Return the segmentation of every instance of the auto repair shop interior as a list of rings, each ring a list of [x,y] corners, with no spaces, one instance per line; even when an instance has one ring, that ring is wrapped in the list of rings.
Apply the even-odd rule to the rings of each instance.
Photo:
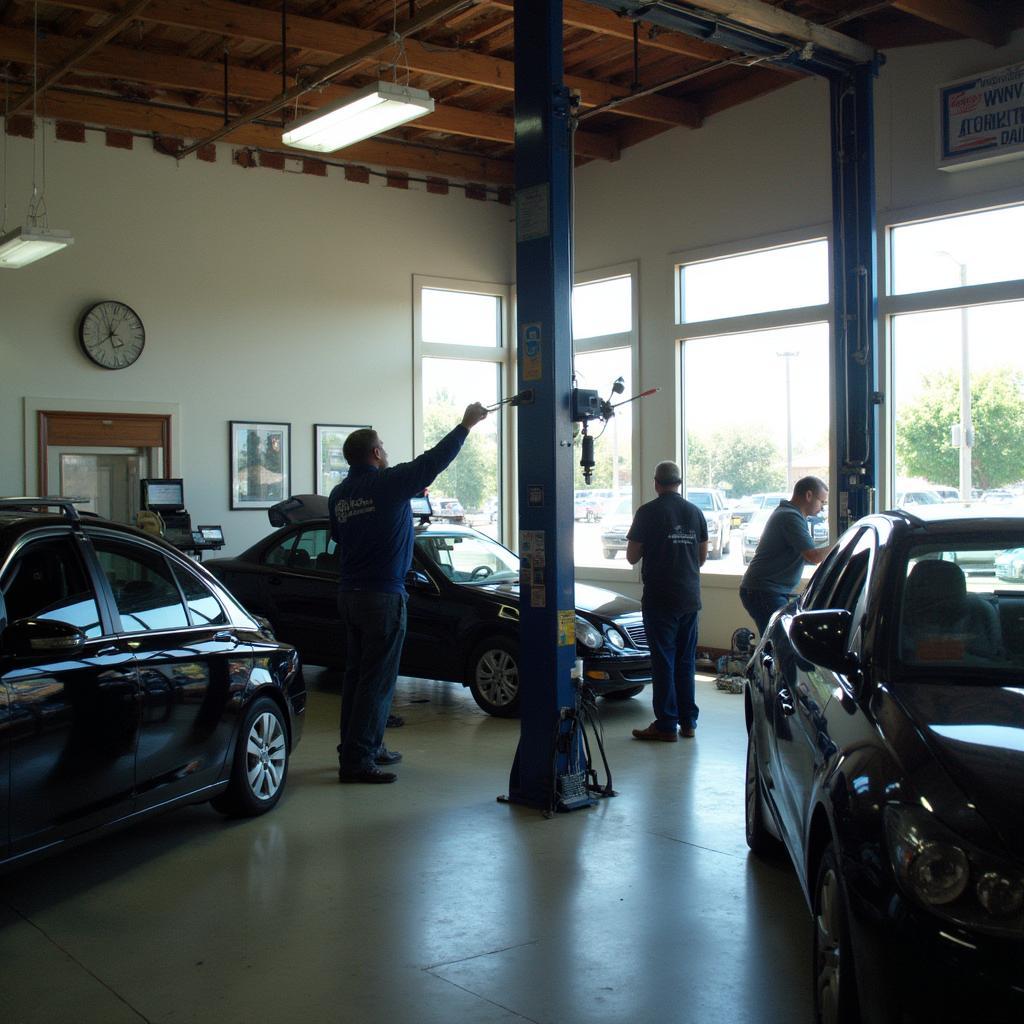
[[[225,819],[200,802],[7,869],[0,879],[0,1019],[11,1022],[331,1020],[373,1022],[851,1022],[850,994],[830,1003],[823,982],[807,895],[786,856],[755,856],[744,833],[747,730],[744,696],[715,686],[714,666],[750,622],[737,597],[744,564],[741,500],[786,492],[806,473],[828,481],[831,500],[812,536],[833,543],[858,518],[940,485],[1013,504],[1024,473],[981,469],[984,401],[961,434],[960,380],[970,373],[1024,380],[1024,192],[1019,125],[1024,114],[1024,6],[1017,0],[573,0],[432,2],[219,0],[215,3],[0,0],[0,75],[4,82],[3,230],[74,240],[27,267],[0,266],[0,496],[86,493],[98,514],[134,524],[142,479],[182,480],[190,524],[218,524],[224,546],[195,556],[234,558],[273,532],[266,509],[284,497],[327,493],[345,469],[339,448],[347,431],[372,424],[397,464],[434,443],[475,399],[491,405],[531,387],[531,402],[494,410],[434,495],[446,521],[522,551],[522,532],[549,537],[544,595],[522,605],[522,671],[549,680],[516,718],[485,714],[465,687],[428,674],[400,677],[386,742],[405,755],[395,787],[339,787],[335,773],[340,670],[307,660],[305,724],[279,805],[266,816]],[[704,494],[713,555],[703,567],[697,738],[670,745],[634,743],[630,729],[650,722],[650,692],[596,701],[617,797],[548,817],[530,771],[550,771],[548,739],[572,690],[573,647],[554,641],[575,580],[639,599],[641,578],[614,546],[613,522],[654,497],[653,466],[668,458],[683,466],[683,491]],[[316,153],[283,144],[282,125],[378,81],[430,92],[430,114],[344,147]],[[105,300],[139,321],[145,343],[111,359],[89,349],[88,313]],[[569,409],[572,382],[614,402],[659,389],[590,422],[597,466],[585,481]],[[0,861],[13,848],[14,719],[0,691]],[[952,475],[941,478],[912,442],[944,376],[954,381],[938,430]],[[913,1003],[863,1009],[863,1020],[915,1020]],[[246,436],[266,445],[259,468],[247,461]],[[1024,899],[1019,846],[1010,888]],[[15,679],[0,636],[4,688]]]

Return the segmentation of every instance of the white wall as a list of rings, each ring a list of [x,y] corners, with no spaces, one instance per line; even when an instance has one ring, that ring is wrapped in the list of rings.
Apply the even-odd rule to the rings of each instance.
[[[219,146],[214,165],[188,159],[178,164],[138,138],[133,152],[107,148],[100,133],[89,132],[83,144],[56,141],[46,125],[46,191],[50,225],[73,231],[75,246],[24,269],[0,273],[0,494],[34,490],[34,457],[25,473],[25,446],[34,454],[36,438],[23,436],[26,398],[54,399],[49,407],[111,407],[114,402],[177,404],[181,428],[174,472],[183,476],[193,521],[223,523],[230,552],[240,551],[269,530],[265,512],[229,511],[227,425],[230,419],[284,421],[292,424],[292,491],[313,491],[313,423],[371,423],[381,431],[395,460],[412,456],[412,275],[416,273],[509,283],[514,275],[510,207],[466,199],[461,189],[444,196],[385,188],[378,177],[367,185],[345,181],[341,170],[330,169],[327,178],[234,166],[227,146]],[[76,327],[83,308],[102,298],[122,299],[140,314],[148,331],[145,352],[133,367],[113,372],[94,367],[77,348]],[[8,225],[15,226],[23,215],[31,187],[31,143],[8,139]]]
[[[672,253],[831,223],[829,96],[825,82],[810,78],[712,118],[699,131],[671,131],[627,150],[616,164],[589,163],[576,174],[576,269],[583,271],[634,260],[639,262],[640,322],[640,387],[660,385],[662,392],[639,405],[641,462],[633,478],[644,483],[638,499],[652,499],[651,471],[658,461],[679,455],[679,385],[673,329]],[[876,93],[876,137],[880,220],[889,209],[956,202],[965,208],[1017,191],[1024,200],[1024,160],[950,174],[935,169],[936,86],[974,72],[1024,60],[1024,33],[1019,33],[1001,50],[974,43],[951,43],[891,51],[880,73]],[[700,646],[727,647],[733,628],[750,624],[738,600],[739,575],[704,574]],[[727,376],[707,384],[720,389],[724,404],[732,398]],[[638,594],[636,574],[624,575],[617,588]]]

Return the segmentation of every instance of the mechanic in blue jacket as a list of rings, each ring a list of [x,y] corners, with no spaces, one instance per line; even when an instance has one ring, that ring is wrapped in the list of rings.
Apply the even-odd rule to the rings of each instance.
[[[471,429],[488,415],[480,402],[467,406],[461,423],[432,448],[410,462],[391,467],[381,437],[372,429],[355,430],[346,440],[342,451],[350,467],[347,478],[332,490],[329,500],[331,529],[340,551],[339,611],[348,637],[342,693],[339,752],[339,781],[349,783],[392,783],[398,776],[379,767],[396,764],[402,756],[383,747],[384,730],[397,679],[400,657],[406,631],[406,603],[405,576],[411,566],[414,536],[410,499],[427,487],[457,457]]]

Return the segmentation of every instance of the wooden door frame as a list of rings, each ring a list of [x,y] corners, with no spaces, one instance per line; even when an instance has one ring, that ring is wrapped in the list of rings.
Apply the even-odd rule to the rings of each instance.
[[[80,447],[133,447],[162,448],[164,473],[167,477],[172,474],[172,416],[167,414],[121,413],[41,409],[36,412],[37,436],[37,484],[40,495],[49,495],[47,450],[49,446],[57,444]]]

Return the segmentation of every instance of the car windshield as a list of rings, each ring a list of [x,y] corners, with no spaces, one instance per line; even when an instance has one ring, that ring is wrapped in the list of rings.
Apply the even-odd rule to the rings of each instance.
[[[714,506],[713,499],[711,493],[707,491],[687,491],[687,500],[702,510],[711,510]]]
[[[900,661],[908,668],[976,673],[979,683],[1024,669],[1024,533],[1018,537],[1007,537],[994,546],[992,538],[967,537],[940,543],[921,544],[911,548],[905,565],[896,629]]]
[[[481,534],[452,533],[448,534],[429,533],[418,536],[415,541],[417,550],[422,556],[435,565],[442,574],[454,582],[472,585],[519,580],[519,560],[516,555],[495,541]]]

